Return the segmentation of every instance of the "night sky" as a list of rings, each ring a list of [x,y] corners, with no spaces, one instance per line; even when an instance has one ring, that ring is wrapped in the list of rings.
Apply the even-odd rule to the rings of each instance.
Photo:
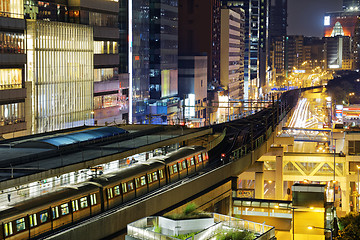
[[[342,11],[342,0],[288,0],[288,26],[287,31],[288,35],[295,35],[314,36],[323,37],[323,31],[324,13],[331,11]]]

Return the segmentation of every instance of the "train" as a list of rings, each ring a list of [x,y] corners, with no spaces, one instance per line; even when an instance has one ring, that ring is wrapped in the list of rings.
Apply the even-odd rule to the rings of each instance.
[[[164,156],[152,158],[146,161],[137,163],[113,173],[109,174],[75,185],[70,185],[64,189],[19,203],[10,208],[0,212],[0,224],[1,222],[0,235],[1,239],[31,239],[90,217],[103,212],[139,197],[143,195],[168,184],[172,183],[203,170],[209,163],[209,158],[208,151],[203,146],[186,146]]]

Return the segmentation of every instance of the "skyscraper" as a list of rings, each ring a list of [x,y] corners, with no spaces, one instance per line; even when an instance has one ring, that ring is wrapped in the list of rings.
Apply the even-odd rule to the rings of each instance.
[[[231,8],[237,8],[242,7],[245,11],[245,40],[244,77],[245,99],[258,97],[261,92],[261,88],[266,84],[266,74],[268,63],[269,44],[268,41],[269,7],[269,0],[264,0],[260,1],[256,0],[222,0],[222,5]]]
[[[149,47],[150,51],[150,59],[149,63],[150,73],[150,99],[158,99],[176,95],[177,94],[178,70],[178,4],[177,0],[150,0],[149,14],[150,20],[150,24],[149,37],[150,43]]]

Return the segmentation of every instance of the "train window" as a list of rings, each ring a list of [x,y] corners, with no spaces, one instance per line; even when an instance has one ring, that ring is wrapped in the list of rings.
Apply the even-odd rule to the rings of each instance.
[[[140,182],[141,186],[147,185],[146,184],[146,178],[147,177],[143,176],[139,179],[142,180]]]
[[[191,165],[192,167],[195,163],[195,157],[192,157],[191,160]]]
[[[84,198],[80,198],[80,206],[81,208],[85,208],[88,207],[87,197],[82,197]]]
[[[163,169],[159,170],[159,175],[160,179],[163,179],[164,177],[163,170],[161,170]]]
[[[96,194],[91,194],[90,197],[90,201],[91,205],[96,205],[97,203],[96,198]]]
[[[202,161],[202,157],[201,154],[198,155],[199,163],[203,162]]]
[[[179,161],[179,171],[182,171],[182,165]]]
[[[10,223],[6,223],[4,226],[4,232],[6,237],[11,235],[13,234],[12,223],[13,222],[8,222]]]
[[[182,161],[182,165],[183,169],[186,169],[186,161],[184,161],[186,160]]]
[[[52,208],[53,219],[55,219],[59,218],[59,214],[58,207],[53,207],[55,208]]]
[[[31,214],[30,216],[29,214],[29,219],[30,227],[38,226],[37,225],[37,221],[36,214]]]
[[[127,187],[129,191],[132,191],[134,189],[134,185],[132,181],[128,181],[130,182],[127,182]]]
[[[25,225],[25,219],[23,218],[19,218],[21,219],[16,220],[16,228],[17,232],[19,232],[25,230],[26,226]]]
[[[178,171],[177,166],[177,164],[174,164],[173,167],[174,174],[175,173],[179,172]]]
[[[44,223],[48,221],[48,213],[46,210],[39,213],[39,215],[40,223]]]
[[[107,191],[108,195],[108,199],[114,198],[113,197],[113,195],[112,188],[108,188]]]
[[[60,206],[61,210],[61,215],[65,215],[69,214],[69,210],[68,203],[64,203],[66,204],[63,204]]]
[[[190,168],[191,165],[190,160],[192,159],[189,158],[185,161],[187,161],[187,164]]]
[[[136,178],[135,180],[135,184],[136,188],[140,187],[140,182],[139,178]]]
[[[120,194],[120,187],[119,186],[115,186],[114,188],[114,192],[115,196],[121,195]]]
[[[170,176],[171,175],[173,174],[173,167],[169,167]]]
[[[126,193],[127,192],[127,188],[126,183],[122,183],[122,189],[123,193]]]
[[[157,181],[158,180],[157,173],[158,172],[153,172],[152,175],[154,181]]]
[[[72,203],[72,208],[73,212],[75,212],[79,210],[78,204],[78,200],[73,200]]]
[[[148,182],[149,184],[153,182],[152,178],[152,174],[148,174]]]

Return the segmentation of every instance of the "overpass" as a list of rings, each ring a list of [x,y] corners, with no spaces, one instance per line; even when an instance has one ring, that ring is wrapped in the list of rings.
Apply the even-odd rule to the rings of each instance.
[[[206,201],[221,200],[231,195],[231,191],[232,179],[247,169],[269,150],[271,145],[275,143],[276,134],[284,125],[292,109],[296,104],[299,94],[298,90],[283,94],[279,100],[273,102],[271,106],[257,113],[246,118],[212,126],[212,131],[218,133],[223,132],[226,128],[226,135],[223,141],[210,151],[210,155],[213,156],[213,163],[211,167],[197,175],[160,190],[155,193],[151,193],[142,198],[130,203],[120,206],[93,218],[77,224],[45,238],[48,239],[99,239],[108,237],[110,235],[114,236],[121,233],[125,229],[127,224],[144,217],[161,213],[172,210],[175,206],[190,201],[195,198],[202,198],[204,204],[203,208],[206,208]],[[226,158],[223,163],[219,162],[221,153],[226,153]],[[207,200],[202,195],[207,195]]]

